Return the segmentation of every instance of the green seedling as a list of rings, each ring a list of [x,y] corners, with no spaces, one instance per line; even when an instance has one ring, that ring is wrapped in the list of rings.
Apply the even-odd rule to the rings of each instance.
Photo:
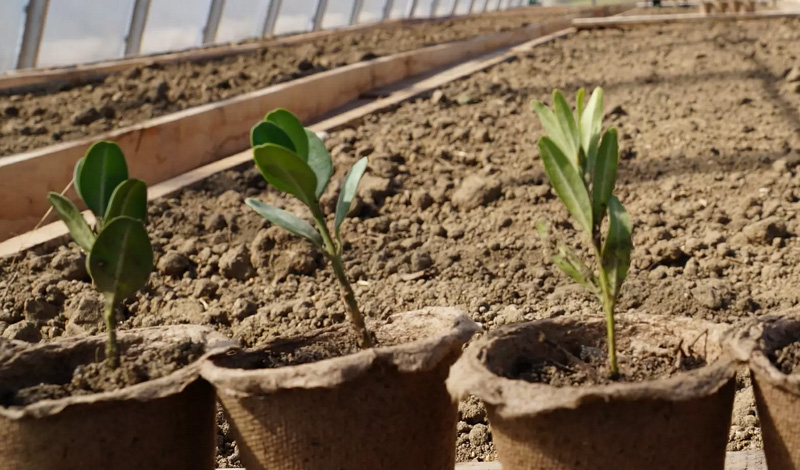
[[[362,158],[354,164],[344,179],[336,207],[334,221],[334,236],[330,232],[319,201],[333,173],[331,157],[324,144],[311,130],[304,128],[296,116],[284,109],[277,109],[267,114],[264,120],[256,124],[251,130],[251,141],[256,165],[267,182],[276,188],[297,198],[308,208],[316,228],[301,218],[287,211],[264,203],[256,199],[248,198],[246,204],[274,224],[308,240],[320,250],[330,262],[335,275],[341,287],[343,299],[349,319],[358,337],[358,343],[361,348],[370,348],[373,342],[360,311],[352,288],[346,276],[342,260],[343,245],[340,232],[341,225],[350,210],[359,182],[367,167],[367,158]]]
[[[76,205],[69,199],[58,193],[50,192],[47,200],[67,226],[73,239],[87,254],[87,269],[96,287],[104,295],[104,318],[108,332],[106,355],[109,367],[116,368],[120,365],[116,337],[116,319],[114,313],[117,304],[145,285],[153,268],[153,252],[145,227],[147,195],[146,185],[142,180],[128,178],[127,165],[122,151],[115,143],[99,141],[92,145],[84,156],[77,162],[74,172],[74,186],[79,196],[95,216],[96,223],[93,227],[85,220]]]
[[[602,304],[607,324],[608,358],[611,377],[618,377],[614,310],[623,283],[628,273],[632,248],[632,225],[624,206],[613,194],[616,181],[619,156],[617,130],[612,127],[602,133],[603,91],[597,87],[587,103],[584,102],[584,89],[580,90],[577,95],[575,115],[559,90],[553,93],[553,110],[538,102],[534,102],[533,106],[547,134],[539,139],[538,146],[547,176],[560,199],[581,230],[585,233],[594,252],[597,269],[592,269],[568,246],[560,245],[552,258],[555,265],[572,279],[594,293]],[[540,235],[546,239],[547,227],[543,224],[537,224]],[[603,232],[603,219],[608,216],[607,231]]]

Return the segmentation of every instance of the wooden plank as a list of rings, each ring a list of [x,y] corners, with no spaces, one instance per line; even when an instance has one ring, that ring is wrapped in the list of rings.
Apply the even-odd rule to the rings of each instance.
[[[786,11],[762,11],[750,13],[721,13],[711,14],[693,13],[679,14],[645,15],[599,18],[576,18],[572,20],[572,25],[578,29],[590,29],[655,24],[682,22],[703,22],[711,20],[733,21],[791,18],[800,16],[800,12]]]

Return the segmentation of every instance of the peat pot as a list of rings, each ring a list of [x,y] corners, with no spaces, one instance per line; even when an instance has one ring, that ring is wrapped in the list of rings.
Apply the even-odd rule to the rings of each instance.
[[[200,360],[196,361],[165,376],[113,391],[41,400],[25,406],[0,406],[0,467],[9,469],[74,470],[106,469],[111,470],[209,470],[214,468],[215,438],[215,400],[213,388],[199,377]],[[69,383],[76,368],[104,361],[106,335],[67,338],[47,343],[32,345],[15,341],[0,341],[0,401],[16,395],[19,390],[45,383],[55,385]],[[212,354],[230,349],[233,345],[223,336],[206,327],[184,325],[127,330],[117,332],[122,363],[136,358],[127,356],[125,352],[162,349],[167,356],[182,347],[191,347],[195,354]]]
[[[734,354],[741,360],[748,361],[752,379],[768,468],[772,470],[793,470],[800,469],[800,370],[796,366],[792,374],[787,374],[776,367],[770,359],[779,350],[793,343],[800,341],[800,310],[792,310],[773,316],[765,317],[738,332],[730,343]]]
[[[473,394],[486,404],[493,440],[505,470],[723,470],[734,395],[735,364],[721,347],[725,330],[717,325],[690,319],[627,313],[617,317],[617,337],[620,369],[623,376],[632,369],[631,363],[647,364],[643,358],[664,358],[666,364],[700,356],[709,364],[690,371],[678,372],[668,378],[596,385],[559,387],[512,378],[543,364],[551,364],[556,371],[569,363],[577,369],[587,366],[580,358],[592,357],[605,364],[605,320],[600,317],[568,316],[501,327],[471,345],[452,369],[447,385],[455,398]]]
[[[218,355],[207,360],[202,367],[201,375],[215,386],[239,448],[241,461],[247,469],[320,470],[344,469],[419,470],[452,470],[455,462],[457,406],[446,390],[445,383],[450,367],[461,354],[463,344],[478,330],[477,325],[457,310],[449,308],[428,308],[422,310],[391,315],[386,321],[369,324],[380,346],[337,357],[333,352],[352,339],[349,324],[338,325],[299,337],[277,341],[257,350]],[[289,363],[306,362],[298,365],[277,366],[270,358],[290,358]]]

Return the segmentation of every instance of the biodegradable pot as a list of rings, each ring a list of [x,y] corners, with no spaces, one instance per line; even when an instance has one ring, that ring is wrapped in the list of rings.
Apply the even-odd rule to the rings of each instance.
[[[420,470],[452,470],[455,462],[457,403],[450,398],[444,383],[450,367],[461,354],[462,346],[480,328],[459,311],[451,308],[429,308],[392,315],[384,322],[370,324],[371,330],[383,346],[306,364],[264,369],[250,369],[248,363],[259,355],[289,353],[309,347],[323,348],[341,343],[351,335],[349,324],[342,324],[300,337],[274,342],[257,351],[215,356],[203,363],[201,375],[214,385],[233,430],[243,465],[248,469],[320,470],[343,469]]]
[[[66,470],[110,469],[117,470],[209,470],[214,468],[215,442],[215,400],[213,388],[199,377],[200,360],[163,377],[114,391],[41,401],[22,407],[0,407],[0,466],[11,469]],[[106,334],[88,337],[76,337],[35,345],[13,341],[0,342],[0,397],[17,389],[45,383],[64,383],[69,381],[76,366],[104,361]],[[143,344],[150,348],[169,348],[188,341],[203,344],[208,355],[228,350],[234,346],[227,338],[207,327],[183,325],[118,331],[118,340],[122,356],[133,344]]]
[[[723,470],[734,395],[735,363],[723,350],[721,342],[726,330],[717,325],[690,319],[625,313],[617,317],[617,337],[620,344],[630,343],[630,349],[636,353],[665,352],[666,339],[680,338],[683,350],[704,352],[710,365],[668,378],[644,382],[576,387],[557,387],[506,378],[514,371],[546,360],[567,365],[585,346],[596,347],[605,343],[605,321],[600,317],[564,317],[501,327],[470,346],[451,371],[447,386],[455,398],[473,394],[485,402],[495,445],[504,470]],[[624,374],[628,357],[620,354],[620,366]]]
[[[800,374],[796,371],[790,375],[783,373],[772,363],[768,356],[774,352],[792,343],[800,340],[800,310],[793,310],[764,318],[738,332],[732,339],[729,344],[736,357],[749,363],[763,439],[767,464],[770,470],[795,470],[800,468]]]

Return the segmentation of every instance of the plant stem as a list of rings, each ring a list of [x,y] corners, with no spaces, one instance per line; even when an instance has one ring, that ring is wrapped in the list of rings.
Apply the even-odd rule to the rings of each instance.
[[[593,236],[593,242],[598,261],[601,293],[600,295],[606,321],[608,356],[609,370],[611,379],[618,379],[619,373],[617,358],[615,324],[614,312],[616,299],[612,291],[608,276],[603,266],[601,243],[599,236]]]
[[[114,311],[115,302],[113,295],[106,295],[105,298],[104,313],[104,317],[107,330],[106,359],[110,368],[115,369],[119,367],[120,362],[119,353],[117,345],[116,332],[116,319]]]
[[[343,301],[350,321],[358,337],[358,344],[361,349],[367,349],[374,346],[373,342],[357,303],[354,292],[347,278],[344,268],[341,256],[342,249],[333,242],[323,216],[321,212],[313,214],[313,216],[323,239],[325,252],[331,263],[332,268],[341,288]]]

